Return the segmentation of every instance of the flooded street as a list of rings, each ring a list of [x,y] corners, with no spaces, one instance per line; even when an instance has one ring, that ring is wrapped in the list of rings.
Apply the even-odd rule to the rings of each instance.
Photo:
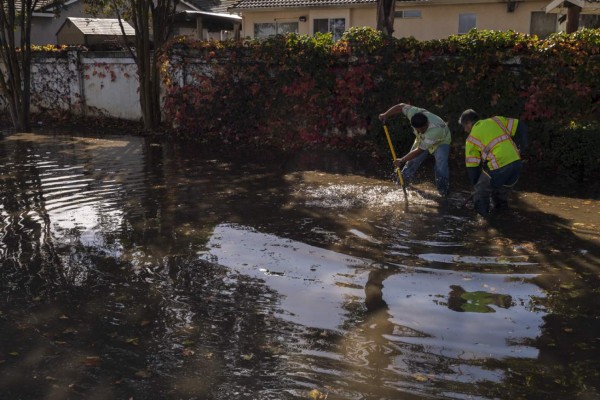
[[[231,155],[214,156],[199,143],[166,144],[135,137],[97,137],[12,134],[0,140],[0,399],[534,399],[539,398],[600,399],[600,197],[572,187],[554,194],[540,192],[523,181],[511,201],[512,209],[488,221],[479,221],[464,204],[469,192],[455,190],[449,199],[441,199],[433,192],[430,178],[416,182],[406,198],[387,170],[377,175],[353,160],[324,153],[300,154],[285,162]]]

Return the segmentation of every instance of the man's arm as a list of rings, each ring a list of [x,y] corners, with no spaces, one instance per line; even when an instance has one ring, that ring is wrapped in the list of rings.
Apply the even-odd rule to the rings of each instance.
[[[400,103],[398,104],[393,106],[385,112],[379,115],[379,119],[384,123],[385,123],[386,119],[392,116],[403,112],[405,106],[409,105],[405,103]]]
[[[480,143],[469,134],[465,143],[465,162],[469,180],[472,185],[476,184],[481,174],[482,163],[486,161],[481,159],[482,156],[480,147],[475,143]]]
[[[467,167],[468,176],[470,183],[474,186],[477,182],[480,176],[481,172],[481,167],[477,166],[479,167]]]
[[[529,144],[528,131],[527,125],[522,121],[518,120],[517,128],[514,136],[514,140],[518,147],[521,155],[525,153]]]
[[[411,151],[401,158],[394,161],[394,165],[399,167],[400,166],[405,163],[415,158],[420,154],[425,151],[425,150],[418,148],[415,149]]]

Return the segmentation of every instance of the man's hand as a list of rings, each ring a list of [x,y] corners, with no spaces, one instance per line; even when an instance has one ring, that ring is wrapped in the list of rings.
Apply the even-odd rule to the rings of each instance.
[[[400,167],[404,164],[405,164],[404,158],[399,158],[401,159],[397,159],[393,161],[393,165],[396,167]]]
[[[386,121],[386,114],[384,113],[380,114],[379,115],[379,119],[384,125]]]

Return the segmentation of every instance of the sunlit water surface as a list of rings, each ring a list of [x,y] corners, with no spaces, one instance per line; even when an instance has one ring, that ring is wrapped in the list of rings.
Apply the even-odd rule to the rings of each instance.
[[[490,221],[479,221],[464,203],[469,193],[455,191],[449,199],[438,198],[425,179],[409,190],[407,195],[386,176],[379,177],[341,156],[302,154],[285,162],[210,155],[201,145],[153,143],[142,138],[57,136],[14,134],[0,140],[0,337],[0,399],[263,399],[582,398],[598,398],[600,331],[598,308],[598,238],[600,211],[598,199],[550,196],[523,190],[513,198],[513,210]]]

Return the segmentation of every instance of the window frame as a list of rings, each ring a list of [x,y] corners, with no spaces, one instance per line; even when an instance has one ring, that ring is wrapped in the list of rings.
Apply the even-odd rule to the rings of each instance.
[[[477,15],[478,14],[470,12],[472,13],[459,13],[458,16],[458,30],[457,30],[459,35],[463,34],[467,34],[471,29],[477,28]],[[472,26],[470,26],[465,30],[466,29],[461,29],[461,22],[467,23],[468,22],[472,22],[468,20],[464,21],[461,19],[466,18],[470,18],[468,17],[473,17]]]
[[[263,39],[281,34],[290,33],[299,33],[299,23],[296,21],[269,21],[267,22],[254,22],[253,27],[253,34],[255,38]],[[270,25],[273,27],[274,33],[266,35],[257,35],[257,26],[265,26]],[[296,27],[292,30],[287,29],[282,31],[280,27],[290,25]]]
[[[422,10],[418,9],[414,9],[410,10],[400,10],[395,12],[394,14],[394,18],[407,19],[418,19],[422,18]],[[415,15],[407,15],[407,14],[415,13]]]
[[[313,18],[312,28],[313,32],[313,35],[321,31],[315,31],[315,24],[319,21],[327,21],[327,32],[332,33],[334,42],[335,41],[339,40],[343,34],[347,30],[346,21],[346,17],[327,17],[323,18]],[[335,28],[335,23],[340,20],[344,21],[343,22],[343,30],[336,35]],[[325,33],[324,31],[320,33]]]
[[[547,38],[550,34],[558,32],[558,19],[556,14],[548,14],[543,11],[532,11],[530,15],[530,21],[529,34],[538,36],[541,40]],[[544,30],[540,28],[548,26],[545,24],[552,25],[552,29],[548,29]],[[546,21],[539,20],[535,17],[540,17]],[[536,25],[537,22],[540,25]]]

